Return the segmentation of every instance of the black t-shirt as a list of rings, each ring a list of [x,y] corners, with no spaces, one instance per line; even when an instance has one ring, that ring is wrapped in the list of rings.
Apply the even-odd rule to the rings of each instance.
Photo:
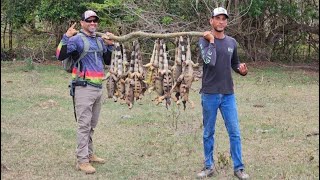
[[[215,38],[213,43],[211,43],[202,37],[199,39],[199,43],[200,51],[203,62],[203,68],[202,87],[199,93],[216,94],[234,94],[233,79],[232,81],[231,67],[235,72],[239,73],[239,70],[238,70],[240,62],[237,53],[237,43],[235,39],[229,36],[225,36],[223,39],[219,39]]]

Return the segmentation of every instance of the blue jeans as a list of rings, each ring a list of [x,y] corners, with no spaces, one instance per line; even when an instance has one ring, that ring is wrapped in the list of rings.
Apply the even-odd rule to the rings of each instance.
[[[211,167],[214,163],[213,155],[214,153],[214,141],[215,127],[217,114],[217,110],[219,109],[223,118],[229,137],[230,145],[230,151],[234,167],[235,172],[240,169],[244,169],[242,158],[242,152],[240,132],[238,117],[236,101],[234,94],[209,94],[201,93],[201,99],[203,114],[203,139],[205,162],[205,167],[207,168]]]

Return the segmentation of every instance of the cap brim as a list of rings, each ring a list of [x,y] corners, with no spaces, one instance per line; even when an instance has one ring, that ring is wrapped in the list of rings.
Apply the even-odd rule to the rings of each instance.
[[[98,19],[100,18],[97,16],[91,16],[86,19],[89,19],[90,17],[94,17]]]
[[[229,17],[230,16],[224,13],[220,13],[220,14],[213,15],[212,17],[218,16],[221,15],[225,15],[228,19]]]

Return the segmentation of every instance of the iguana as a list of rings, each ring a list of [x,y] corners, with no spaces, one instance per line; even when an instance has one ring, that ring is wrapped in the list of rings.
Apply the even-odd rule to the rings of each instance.
[[[155,80],[154,84],[155,90],[157,94],[156,98],[155,99],[156,104],[158,104],[164,100],[160,98],[164,95],[163,84],[163,77],[161,73],[161,71],[163,68],[163,40],[160,40],[160,43],[158,47],[157,48],[156,52],[160,52],[155,54],[159,54],[159,56],[156,56],[154,63],[154,66],[159,68],[156,75],[154,79]],[[157,63],[159,64],[156,64]]]
[[[148,87],[148,92],[150,93],[154,88],[154,84],[156,75],[157,67],[154,66],[154,62],[156,57],[156,52],[158,44],[159,45],[158,41],[160,40],[158,39],[156,40],[155,41],[154,46],[151,58],[150,57],[150,62],[145,65],[142,65],[146,68],[147,68],[146,72],[145,81],[144,81]]]
[[[139,61],[142,61],[140,51],[140,47],[138,43],[138,41],[134,41],[133,44],[135,51],[135,58],[134,73],[131,75],[133,80],[134,80],[134,96],[135,100],[143,99],[142,98],[145,87],[144,89],[143,84],[144,86],[143,81],[144,77],[143,76],[143,72],[142,63]]]
[[[160,72],[160,76],[162,76],[162,82],[164,94],[163,96],[159,98],[159,101],[164,98],[166,101],[166,107],[167,109],[169,104],[170,106],[171,102],[171,91],[173,84],[173,82],[172,73],[170,69],[169,71],[168,62],[166,48],[166,46],[163,42],[163,68]]]
[[[124,83],[125,81],[123,77],[124,76],[123,67],[123,57],[120,44],[117,41],[115,44],[115,51],[117,62],[117,77],[118,81],[116,83],[116,87],[117,87],[116,91],[115,96],[121,100],[124,100],[125,89],[125,85]]]
[[[188,36],[187,50],[186,57],[186,61],[182,62],[182,73],[177,80],[172,88],[172,92],[177,90],[178,89],[179,89],[179,93],[175,100],[177,100],[177,105],[179,105],[182,101],[184,105],[184,110],[186,107],[186,102],[188,102],[191,104],[191,108],[194,108],[194,103],[190,100],[189,99],[189,91],[194,80],[194,72],[193,68],[198,66],[198,63],[195,64],[191,59],[191,53],[190,40]]]
[[[116,103],[117,99],[115,95],[116,87],[116,83],[118,80],[118,78],[116,77],[115,64],[116,58],[116,54],[114,53],[112,53],[111,63],[109,71],[106,76],[106,81],[107,97],[109,98],[113,98]]]

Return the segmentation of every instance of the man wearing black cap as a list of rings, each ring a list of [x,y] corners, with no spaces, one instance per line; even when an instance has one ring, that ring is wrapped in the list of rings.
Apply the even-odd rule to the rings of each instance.
[[[74,87],[74,93],[73,97],[75,110],[75,114],[78,125],[77,132],[77,144],[76,153],[77,161],[76,168],[89,174],[93,173],[97,170],[89,163],[105,163],[105,160],[96,156],[93,152],[93,137],[94,129],[97,124],[101,108],[102,92],[102,80],[105,76],[104,69],[104,64],[110,64],[111,60],[111,55],[113,44],[112,40],[104,40],[100,37],[96,37],[96,30],[99,22],[99,18],[95,12],[91,10],[87,10],[82,14],[80,23],[81,25],[81,29],[79,33],[75,28],[76,23],[71,26],[64,35],[57,49],[56,54],[58,60],[63,60],[71,56],[75,60],[77,60],[72,70],[72,84]],[[111,33],[107,33],[109,36]]]
[[[224,121],[229,137],[231,158],[233,162],[234,174],[238,179],[248,179],[249,175],[244,172],[244,165],[242,159],[242,152],[240,131],[236,101],[233,82],[231,74],[231,69],[244,77],[248,71],[245,63],[240,63],[237,53],[237,43],[235,39],[224,34],[224,31],[227,26],[227,21],[229,17],[227,10],[221,7],[213,9],[212,15],[210,19],[210,24],[213,30],[204,32],[202,37],[199,40],[199,45],[203,62],[203,69],[202,86],[200,91],[201,95],[201,100],[203,115],[203,135],[204,157],[204,168],[201,172],[197,174],[198,179],[211,176],[214,174],[214,161],[213,157],[214,153],[214,138],[216,118],[218,109],[219,109]]]

